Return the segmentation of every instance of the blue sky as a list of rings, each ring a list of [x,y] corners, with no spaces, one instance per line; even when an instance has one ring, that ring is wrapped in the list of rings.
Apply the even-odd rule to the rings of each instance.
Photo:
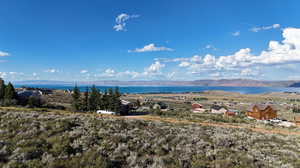
[[[54,80],[77,81],[114,80],[186,80],[236,78],[243,78],[273,80],[283,80],[300,79],[300,14],[299,10],[300,0],[245,0],[241,1],[233,0],[191,0],[187,1],[177,0],[133,0],[129,1],[119,0],[92,0],[84,1],[54,0],[43,1],[37,0],[2,0],[0,14],[0,77],[10,81],[27,80]]]

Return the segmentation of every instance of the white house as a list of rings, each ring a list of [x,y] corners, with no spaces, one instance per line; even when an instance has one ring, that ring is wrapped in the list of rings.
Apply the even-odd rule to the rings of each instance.
[[[221,106],[217,105],[213,105],[212,107],[211,105],[211,113],[216,114],[225,114],[228,110]]]

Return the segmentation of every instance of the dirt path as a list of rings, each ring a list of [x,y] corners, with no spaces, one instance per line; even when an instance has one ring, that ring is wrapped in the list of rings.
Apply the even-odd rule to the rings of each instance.
[[[255,132],[273,134],[292,135],[300,135],[300,132],[291,131],[280,129],[274,129],[270,130],[263,128],[252,127],[249,125],[243,125],[239,126],[227,123],[217,123],[201,122],[197,122],[185,120],[179,120],[171,118],[163,118],[156,116],[128,116],[125,118],[134,119],[140,119],[150,121],[156,121],[173,123],[180,124],[198,124],[202,126],[210,126],[228,128],[235,128],[248,129]]]

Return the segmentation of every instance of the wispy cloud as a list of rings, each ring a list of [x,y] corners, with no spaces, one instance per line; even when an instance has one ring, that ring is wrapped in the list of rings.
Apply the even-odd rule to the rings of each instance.
[[[10,54],[6,52],[0,51],[0,57],[3,57],[11,55]]]
[[[0,51],[0,57],[5,57],[10,56],[10,54],[6,52]],[[0,60],[0,63],[6,62],[6,60]]]
[[[205,46],[205,49],[208,49],[217,50],[217,48],[210,44],[209,44]]]
[[[233,36],[240,36],[240,31],[235,31],[237,32],[233,32],[232,35]]]
[[[144,52],[148,52],[163,51],[174,51],[173,49],[162,46],[160,47],[154,46],[156,45],[152,43],[148,45],[147,45],[142,48],[137,48],[133,50],[128,50],[128,52],[139,52],[137,53]]]
[[[58,73],[60,71],[57,69],[51,68],[46,70],[43,72],[50,73]]]
[[[88,70],[81,70],[80,73],[83,74],[88,73]]]
[[[113,27],[114,30],[117,31],[124,31],[128,30],[126,28],[126,22],[130,19],[137,18],[141,16],[139,15],[129,15],[125,13],[121,13],[123,14],[119,14],[116,18],[115,20],[116,24]]]
[[[250,31],[254,32],[258,32],[263,30],[267,30],[280,28],[280,24],[274,24],[269,26],[255,27],[251,28]]]

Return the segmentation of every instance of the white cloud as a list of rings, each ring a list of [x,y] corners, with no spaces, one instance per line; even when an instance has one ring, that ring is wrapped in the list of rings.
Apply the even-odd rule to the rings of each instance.
[[[11,55],[10,54],[6,52],[0,51],[0,57],[3,57]]]
[[[51,68],[46,70],[43,72],[52,73],[58,73],[59,71],[59,70]]]
[[[0,72],[0,78],[5,78],[11,80],[17,80],[15,79],[19,80],[22,79],[22,78],[25,74],[22,72],[15,72],[11,71],[13,72]]]
[[[0,72],[0,78],[6,78],[7,74],[6,72]]]
[[[109,68],[105,70],[103,74],[103,76],[112,77],[114,77],[116,74],[115,70],[114,70],[110,68]]]
[[[249,68],[244,68],[246,69],[242,69],[240,73],[240,76],[247,77],[259,76],[259,72],[257,71],[255,71]]]
[[[221,71],[223,72],[227,71],[230,72],[234,72],[238,75],[247,76],[253,76],[259,72],[250,69],[246,69],[252,67],[265,66],[282,65],[287,65],[291,66],[290,64],[300,63],[300,29],[294,28],[284,28],[282,35],[284,39],[282,42],[274,41],[270,41],[268,49],[262,51],[260,54],[256,55],[252,53],[250,48],[245,48],[241,49],[234,53],[230,55],[221,56],[217,57],[213,55],[208,54],[203,57],[198,56],[196,57],[182,58],[168,59],[163,61],[168,62],[180,62],[179,67],[184,67],[188,69],[190,73],[197,74],[206,71],[210,73],[213,73]]]
[[[106,69],[103,73],[94,75],[95,77],[110,78],[124,79],[128,79],[129,78],[134,79],[138,77],[140,77],[140,73],[133,71],[128,70],[121,72],[117,72],[113,69],[111,68],[107,68],[109,69]]]
[[[5,57],[10,56],[10,54],[6,52],[0,51],[0,57]],[[7,61],[5,60],[0,60],[0,63],[5,62]]]
[[[235,31],[237,32],[233,32],[232,35],[233,36],[239,36],[240,35],[240,31]]]
[[[128,76],[133,79],[137,78],[138,76],[139,78],[140,73],[133,71],[125,70],[127,71],[121,72],[120,71],[119,76]]]
[[[210,44],[209,44],[205,46],[205,49],[208,49],[217,50],[217,48]]]
[[[217,78],[222,76],[223,75],[219,72],[214,73],[210,74],[211,77],[213,77]]]
[[[162,46],[160,47],[156,47],[155,44],[151,43],[152,44],[147,45],[142,48],[137,48],[133,50],[129,50],[128,52],[139,52],[137,53],[144,52],[148,52],[163,51],[173,51],[173,49]]]
[[[160,73],[160,71],[164,66],[165,68],[165,64],[162,64],[158,61],[156,61],[156,62],[150,65],[149,67],[145,69],[145,73],[148,74],[155,74]]]
[[[88,70],[81,70],[80,73],[83,74],[88,73]]]
[[[269,26],[255,27],[251,28],[250,31],[254,32],[258,32],[264,30],[275,29],[280,28],[280,24],[274,24]]]
[[[138,15],[129,15],[125,13],[121,13],[123,14],[119,14],[116,18],[115,20],[116,24],[113,27],[114,30],[117,31],[126,31],[126,21],[130,20],[129,19],[137,18],[140,16]]]
[[[182,62],[177,66],[182,67],[186,67],[190,66],[191,63],[189,62],[183,61],[185,62]]]

